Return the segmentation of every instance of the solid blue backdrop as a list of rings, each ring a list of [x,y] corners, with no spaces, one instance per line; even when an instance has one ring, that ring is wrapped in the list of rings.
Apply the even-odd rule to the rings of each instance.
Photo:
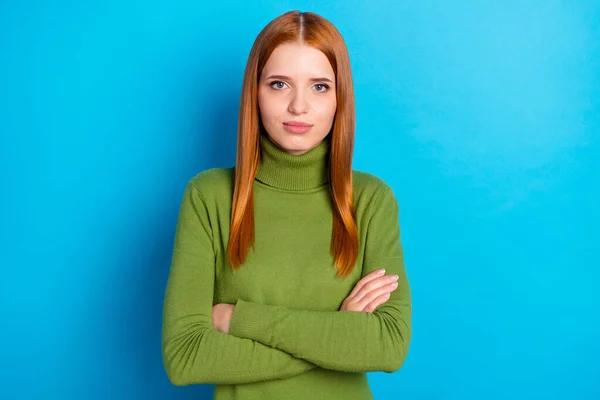
[[[600,399],[600,299],[599,295],[600,155],[600,3],[592,1],[343,1],[166,2],[162,1],[1,1],[0,2],[0,168],[2,185],[0,279],[2,361],[0,399],[195,399],[212,397],[213,385],[178,388],[169,383],[161,362],[161,311],[179,204],[186,182],[202,169],[234,165],[238,104],[245,61],[257,33],[272,19],[290,9],[317,12],[332,21],[345,37],[351,56],[357,99],[357,126],[354,168],[378,175],[391,185],[400,201],[402,236],[413,297],[413,338],[406,364],[395,374],[369,373],[376,399]]]

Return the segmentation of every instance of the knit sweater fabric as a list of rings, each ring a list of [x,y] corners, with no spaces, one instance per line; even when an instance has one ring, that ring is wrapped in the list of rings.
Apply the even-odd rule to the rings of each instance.
[[[241,268],[233,270],[227,258],[235,168],[213,168],[199,173],[187,183],[180,206],[171,264],[164,300],[162,341],[163,361],[169,379],[176,385],[215,384],[213,400],[322,399],[364,400],[373,398],[366,372],[395,372],[402,366],[407,356],[411,335],[411,296],[400,238],[398,204],[392,189],[380,179],[369,173],[353,171],[353,198],[359,234],[359,254],[352,273],[346,277],[338,277],[330,247],[332,238],[333,212],[329,188],[328,166],[330,143],[329,137],[302,156],[293,156],[276,146],[268,137],[260,135],[261,158],[254,185],[255,242]],[[373,312],[339,311],[343,301],[362,277],[380,268],[386,268],[386,275],[398,274],[398,287],[386,302]],[[219,303],[235,304],[228,335],[212,328],[212,307]]]

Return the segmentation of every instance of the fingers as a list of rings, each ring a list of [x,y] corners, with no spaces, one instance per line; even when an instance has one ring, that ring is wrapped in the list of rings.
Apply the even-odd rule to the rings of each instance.
[[[385,274],[385,270],[384,269],[380,269],[372,272],[368,274],[360,280],[356,284],[351,292],[348,297],[354,297],[361,290],[364,285],[378,278],[383,276]]]
[[[398,275],[391,275],[385,276],[385,270],[378,270],[370,273],[357,282],[352,291],[344,301],[340,309],[342,311],[367,311],[372,312],[380,305],[389,300],[389,294],[398,288],[398,283],[397,285]]]
[[[363,311],[372,313],[373,312],[381,305],[390,299],[390,292],[388,292],[378,297],[366,306],[363,310]]]
[[[359,300],[355,301],[357,305],[361,310],[369,306],[373,303],[373,309],[390,298],[385,296],[388,295],[392,292],[396,290],[398,286],[397,282],[388,283],[372,290],[365,295]]]
[[[392,284],[397,282],[398,276],[396,275],[389,275],[385,276],[381,276],[371,280],[365,283],[358,291],[355,296],[356,301],[362,301],[363,298],[368,295],[373,291],[387,285]]]

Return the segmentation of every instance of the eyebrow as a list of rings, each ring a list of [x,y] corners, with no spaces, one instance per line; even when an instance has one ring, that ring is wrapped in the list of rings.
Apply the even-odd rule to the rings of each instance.
[[[291,78],[287,76],[281,75],[271,75],[268,77],[264,79],[278,79],[291,80]],[[333,84],[333,81],[328,78],[324,77],[320,77],[322,78],[312,78],[308,80],[312,82],[319,81],[325,81],[329,82]]]

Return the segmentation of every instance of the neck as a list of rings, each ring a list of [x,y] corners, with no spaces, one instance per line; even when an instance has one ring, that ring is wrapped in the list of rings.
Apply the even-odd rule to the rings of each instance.
[[[329,158],[330,140],[328,135],[320,144],[302,155],[292,155],[280,148],[267,137],[264,133],[260,135],[261,158],[258,170],[255,178],[264,184],[284,190],[295,191],[313,189],[323,185],[329,181],[329,170],[328,166]]]

